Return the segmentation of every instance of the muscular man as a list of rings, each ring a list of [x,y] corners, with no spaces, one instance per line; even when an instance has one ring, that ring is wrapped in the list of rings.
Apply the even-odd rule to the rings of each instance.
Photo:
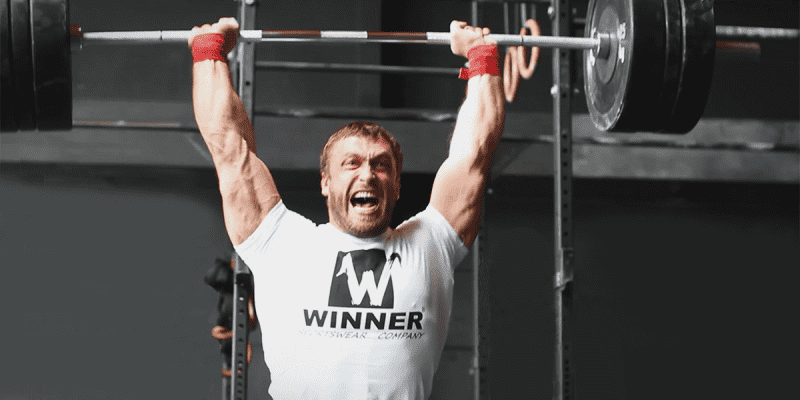
[[[502,78],[496,75],[496,44],[483,37],[490,30],[452,21],[452,53],[470,58],[467,94],[456,121],[448,156],[435,177],[429,207],[392,230],[389,224],[394,204],[399,199],[402,153],[396,140],[378,125],[362,122],[351,123],[331,135],[320,156],[321,191],[326,200],[330,222],[319,226],[285,207],[266,164],[257,157],[253,128],[233,86],[225,55],[235,44],[238,26],[234,19],[222,19],[217,23],[195,28],[189,42],[195,56],[193,67],[193,102],[197,125],[211,153],[217,171],[227,231],[235,249],[252,271],[263,337],[264,356],[272,375],[270,394],[276,399],[427,399],[448,332],[452,302],[454,268],[464,258],[477,235],[484,189],[493,152],[502,134],[505,108]],[[202,56],[209,48],[206,42],[210,37],[218,44],[211,57]]]

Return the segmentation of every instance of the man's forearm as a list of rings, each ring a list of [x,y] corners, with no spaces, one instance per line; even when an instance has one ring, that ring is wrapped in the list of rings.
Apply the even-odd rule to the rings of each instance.
[[[217,172],[226,228],[233,245],[239,245],[252,234],[274,206],[281,201],[273,178],[267,166],[257,157],[253,128],[243,103],[234,89],[229,68],[224,58],[234,46],[238,35],[238,23],[232,18],[220,18],[218,23],[193,28],[188,44],[193,54],[192,74],[193,78],[192,90],[195,119],[212,157]]]
[[[228,161],[230,157],[242,156],[244,152],[252,152],[255,156],[256,150],[253,128],[242,102],[238,95],[234,90],[228,65],[224,61],[206,60],[193,64],[193,102],[195,117],[199,129],[216,163]]]
[[[490,157],[502,134],[505,115],[505,102],[502,85],[502,77],[490,75],[480,75],[469,79],[466,98],[459,112],[450,146],[449,157],[462,157],[470,155],[481,157]]]

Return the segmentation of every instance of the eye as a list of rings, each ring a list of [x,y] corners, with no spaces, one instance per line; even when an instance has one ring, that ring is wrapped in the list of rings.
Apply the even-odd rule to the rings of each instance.
[[[375,167],[377,170],[384,171],[388,171],[391,167],[391,165],[388,161],[384,160],[380,160],[375,163]]]

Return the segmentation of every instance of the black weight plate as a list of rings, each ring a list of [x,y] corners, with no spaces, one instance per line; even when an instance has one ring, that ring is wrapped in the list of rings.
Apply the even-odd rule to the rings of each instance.
[[[683,69],[684,44],[683,37],[683,27],[682,0],[664,0],[666,23],[665,70],[659,105],[660,119],[658,124],[661,128],[661,132],[668,133],[666,128],[673,117],[673,112],[681,81],[681,76]]]
[[[713,0],[681,0],[683,8],[683,26],[684,46],[683,65],[678,93],[672,113],[664,129],[665,132],[684,133],[691,131],[702,116],[709,94],[714,66],[716,43],[716,30],[713,5]]]
[[[20,130],[36,130],[35,99],[31,43],[30,18],[30,5],[28,0],[9,0],[11,42],[13,81],[16,89],[15,94],[14,108]]]
[[[615,63],[609,80],[601,68],[593,66],[590,55],[586,52],[584,67],[587,102],[592,119],[597,128],[604,131],[619,132],[659,131],[661,122],[659,105],[666,68],[667,36],[664,0],[598,0],[590,2],[586,29],[589,36],[593,30],[613,35],[617,44],[616,59],[608,58],[607,63]],[[609,57],[613,57],[614,52],[609,52]]]
[[[618,7],[622,2],[611,0],[591,0],[588,5],[585,37],[591,36],[594,31],[611,35],[610,50],[607,57],[595,57],[594,51],[585,51],[583,67],[584,75],[584,84],[588,109],[594,125],[600,130],[607,131],[615,126],[625,102],[625,95],[628,89],[630,63],[619,62],[619,58],[625,55],[619,55],[619,51],[626,52],[628,46],[623,43],[624,39],[617,39],[618,29],[623,24],[627,27],[632,26],[632,18],[628,9]]]
[[[664,7],[664,0],[625,0],[621,2],[632,12],[633,24],[627,28],[626,39],[630,40],[627,45],[625,62],[629,64],[629,80],[624,102],[617,123],[609,132],[642,132],[658,131],[662,128],[660,115],[662,111],[659,107],[661,92],[664,85],[664,75],[667,68],[665,56],[667,47],[666,18]]]
[[[13,93],[14,89],[11,63],[12,63],[10,48],[10,24],[9,5],[8,0],[0,0],[0,131],[7,132],[12,132],[17,131],[18,127],[15,114],[13,101],[14,97]]]
[[[72,91],[69,16],[68,0],[31,0],[31,17],[34,76],[36,95],[37,126],[39,130],[67,130],[72,128]]]
[[[593,53],[585,51],[584,72],[588,108],[595,126],[600,130],[612,132],[677,132],[674,127],[674,120],[680,120],[683,112],[678,106],[687,62],[684,35],[685,30],[683,0],[591,0],[587,14],[586,36],[591,36],[593,30],[614,35],[612,48],[607,59],[593,57]]]

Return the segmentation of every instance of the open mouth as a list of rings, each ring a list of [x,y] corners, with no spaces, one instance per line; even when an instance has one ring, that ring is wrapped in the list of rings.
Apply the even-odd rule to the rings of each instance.
[[[371,193],[365,192],[358,192],[352,197],[350,201],[352,206],[356,208],[365,209],[371,209],[377,207],[379,199]]]

